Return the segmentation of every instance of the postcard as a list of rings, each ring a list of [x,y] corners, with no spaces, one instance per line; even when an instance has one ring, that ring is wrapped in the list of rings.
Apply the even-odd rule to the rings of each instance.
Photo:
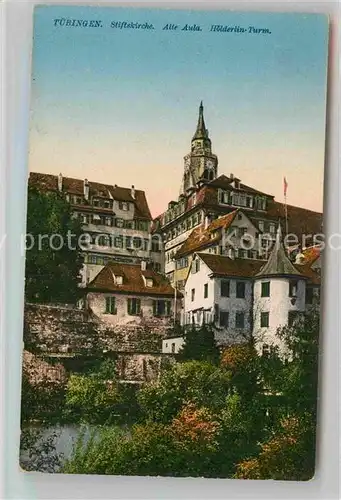
[[[325,141],[329,18],[319,14],[291,14],[49,5],[35,7],[32,65],[30,136],[28,160],[25,303],[24,312],[20,465],[24,470],[54,473],[287,480],[304,481],[314,477],[321,285],[325,239],[322,214]]]

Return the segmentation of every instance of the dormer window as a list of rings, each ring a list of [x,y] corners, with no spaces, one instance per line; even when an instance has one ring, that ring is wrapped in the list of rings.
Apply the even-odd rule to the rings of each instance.
[[[123,283],[123,276],[116,276],[116,285],[122,285]]]
[[[127,202],[119,202],[119,209],[123,211],[129,211],[129,203]]]
[[[234,185],[236,189],[240,189],[240,182],[237,178],[236,180],[235,178]]]
[[[223,204],[229,204],[230,201],[229,196],[229,192],[227,191],[221,191],[220,194],[220,203]]]
[[[153,287],[153,279],[149,278],[147,278],[146,281],[146,287],[150,287],[149,288]]]
[[[275,225],[274,223],[270,223],[269,226],[269,232],[273,234],[275,233]]]

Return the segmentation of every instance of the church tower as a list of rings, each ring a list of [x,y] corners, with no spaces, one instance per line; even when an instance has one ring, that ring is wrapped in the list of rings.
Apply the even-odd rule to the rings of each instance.
[[[204,118],[204,110],[202,100],[199,109],[199,116],[196,130],[191,142],[191,152],[184,157],[184,166],[183,189],[184,193],[196,187],[196,185],[200,180],[208,182],[214,180],[217,176],[218,160],[216,155],[212,153],[211,141],[206,128]]]

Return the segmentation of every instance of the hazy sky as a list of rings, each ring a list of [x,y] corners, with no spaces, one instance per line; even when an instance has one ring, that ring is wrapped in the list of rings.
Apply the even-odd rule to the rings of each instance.
[[[165,210],[168,201],[178,197],[183,170],[183,156],[190,151],[190,142],[195,130],[200,100],[204,100],[205,118],[213,148],[219,159],[219,174],[234,174],[247,184],[276,196],[277,201],[283,201],[283,175],[288,181],[287,203],[321,211],[322,205],[324,157],[327,41],[328,26],[326,17],[317,15],[271,14],[158,10],[49,6],[36,9],[33,54],[33,71],[29,170],[62,175],[145,189],[153,216]],[[209,31],[212,24],[246,27],[268,28],[272,34],[218,33]],[[92,20],[101,20],[103,28],[87,28],[54,26],[54,18]],[[114,29],[110,27],[111,21],[146,22],[154,24],[155,30]],[[186,23],[202,25],[202,32],[180,30]],[[179,24],[179,31],[162,30],[167,23]]]

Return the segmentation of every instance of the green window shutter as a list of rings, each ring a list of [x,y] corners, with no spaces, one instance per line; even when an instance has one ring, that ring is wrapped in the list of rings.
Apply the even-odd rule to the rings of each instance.
[[[136,314],[140,314],[141,308],[141,301],[140,299],[136,299]]]
[[[156,316],[157,307],[157,303],[154,299],[153,301],[153,316]]]
[[[128,314],[131,314],[132,304],[132,299],[128,298],[127,304],[128,308]]]
[[[171,301],[167,301],[166,304],[166,315],[169,316],[170,316],[171,312]]]
[[[109,313],[109,297],[106,297],[105,300],[105,313]]]

